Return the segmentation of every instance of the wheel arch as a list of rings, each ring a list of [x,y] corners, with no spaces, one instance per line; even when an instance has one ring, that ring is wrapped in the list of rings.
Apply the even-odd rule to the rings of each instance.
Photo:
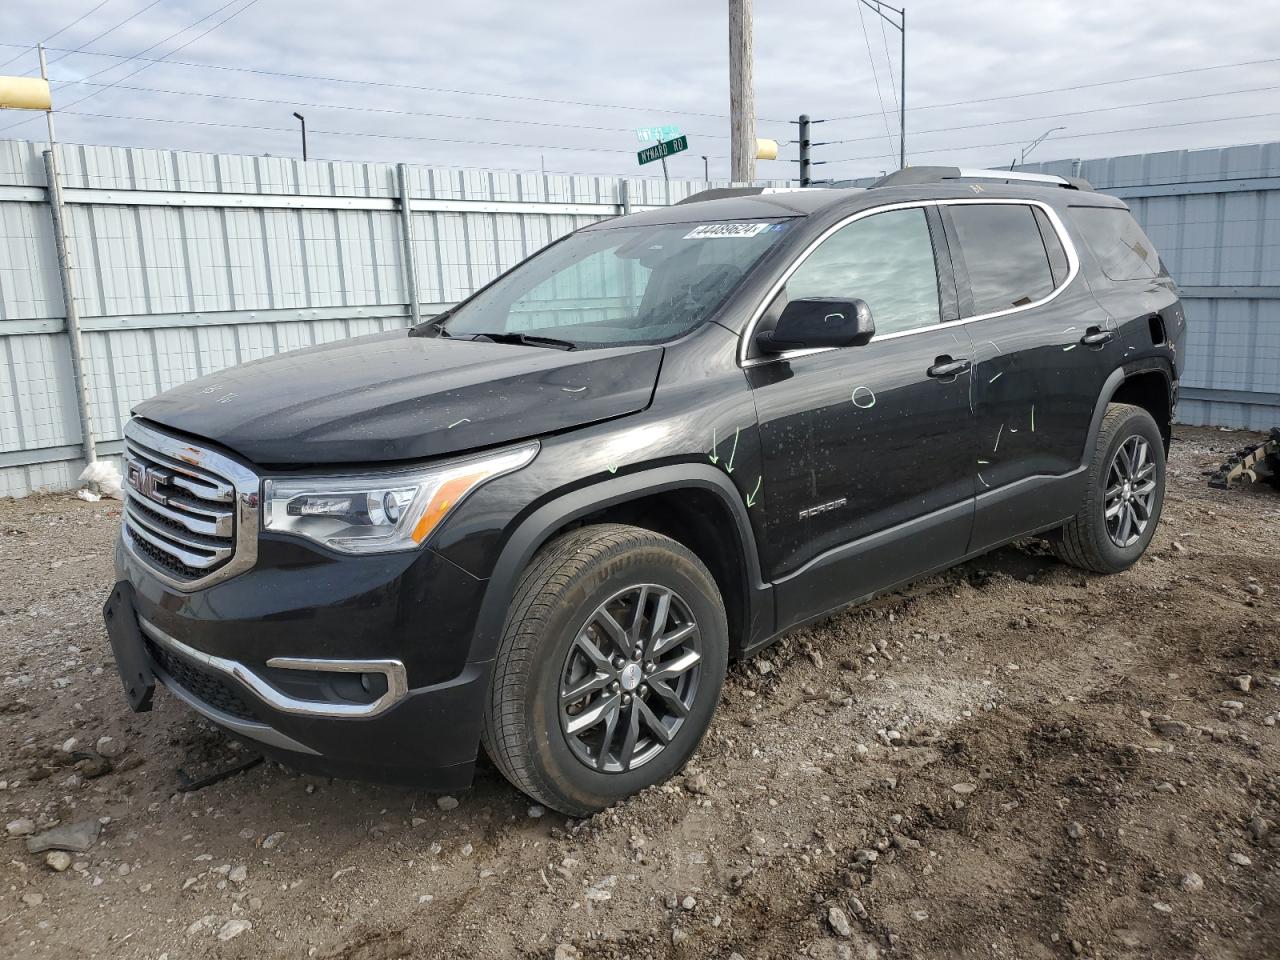
[[[1108,406],[1112,403],[1126,403],[1143,408],[1151,414],[1160,431],[1167,455],[1172,435],[1172,419],[1175,401],[1174,380],[1172,370],[1167,362],[1159,359],[1136,362],[1113,370],[1104,383],[1095,406],[1083,455],[1082,466],[1088,465]]]
[[[769,634],[773,627],[772,592],[762,580],[755,538],[742,497],[724,472],[704,464],[680,464],[635,472],[572,491],[538,507],[511,532],[500,554],[487,586],[472,642],[471,662],[492,660],[503,632],[507,611],[521,575],[539,549],[563,532],[591,523],[620,522],[648,529],[670,537],[694,552],[710,570],[723,596],[729,628],[731,656],[736,656],[756,638]]]

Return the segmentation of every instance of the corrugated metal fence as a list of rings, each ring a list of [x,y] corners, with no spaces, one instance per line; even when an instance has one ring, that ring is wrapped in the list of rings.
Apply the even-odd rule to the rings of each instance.
[[[408,271],[396,166],[67,145],[59,153],[84,345],[89,404],[101,455],[118,454],[120,432],[132,404],[170,386],[238,362],[315,343],[406,325],[411,274],[424,315],[442,310],[546,243],[584,224],[625,211],[671,203],[707,186],[703,183],[413,167],[406,170],[414,268]],[[1280,424],[1280,144],[1032,165],[1024,169],[1081,175],[1130,204],[1184,290],[1191,326],[1179,417],[1186,422],[1261,429]],[[84,464],[60,284],[40,144],[0,140],[0,496],[70,487]]]
[[[1263,430],[1280,425],[1280,142],[1209,150],[1164,152],[1076,162],[1062,161],[1018,168],[1038,172],[1082,176],[1102,191],[1125,199],[1156,246],[1185,298],[1189,328],[1178,415],[1181,422]]]
[[[270,353],[408,324],[411,275],[424,316],[446,308],[552,240],[588,223],[624,212],[672,203],[707,186],[703,182],[408,167],[407,178],[414,270],[407,271],[397,166],[68,145],[58,151],[82,334],[89,405],[101,457],[119,453],[121,431],[132,404],[185,380]],[[81,437],[40,143],[0,141],[0,496],[71,487],[82,467]]]

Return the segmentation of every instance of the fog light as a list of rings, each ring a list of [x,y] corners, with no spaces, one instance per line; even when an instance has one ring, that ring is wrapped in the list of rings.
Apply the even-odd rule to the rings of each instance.
[[[373,700],[386,693],[388,688],[386,675],[382,673],[368,672],[360,674],[360,686]]]

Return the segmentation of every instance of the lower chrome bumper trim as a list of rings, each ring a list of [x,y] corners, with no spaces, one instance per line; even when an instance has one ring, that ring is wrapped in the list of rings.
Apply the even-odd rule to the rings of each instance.
[[[286,713],[306,716],[345,719],[359,719],[373,717],[385,712],[408,694],[407,677],[403,662],[397,659],[363,660],[349,660],[277,657],[268,661],[268,665],[275,668],[333,672],[378,673],[386,677],[387,691],[369,704],[303,700],[284,693],[243,663],[196,650],[169,635],[140,616],[138,620],[143,632],[155,642],[209,670],[231,677],[247,688],[271,709]]]

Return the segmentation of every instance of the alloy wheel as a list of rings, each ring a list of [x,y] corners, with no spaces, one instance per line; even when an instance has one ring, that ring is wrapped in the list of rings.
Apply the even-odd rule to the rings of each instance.
[[[653,583],[625,588],[598,606],[577,632],[562,669],[559,692],[559,713],[562,732],[572,752],[582,763],[599,772],[620,773],[635,769],[661,753],[681,729],[697,697],[701,658],[701,633],[689,606],[674,590]]]
[[[1107,531],[1112,543],[1121,548],[1132,546],[1142,537],[1152,516],[1156,495],[1155,464],[1148,441],[1144,437],[1135,435],[1126,439],[1116,451],[1109,468],[1104,500],[1104,515]]]

